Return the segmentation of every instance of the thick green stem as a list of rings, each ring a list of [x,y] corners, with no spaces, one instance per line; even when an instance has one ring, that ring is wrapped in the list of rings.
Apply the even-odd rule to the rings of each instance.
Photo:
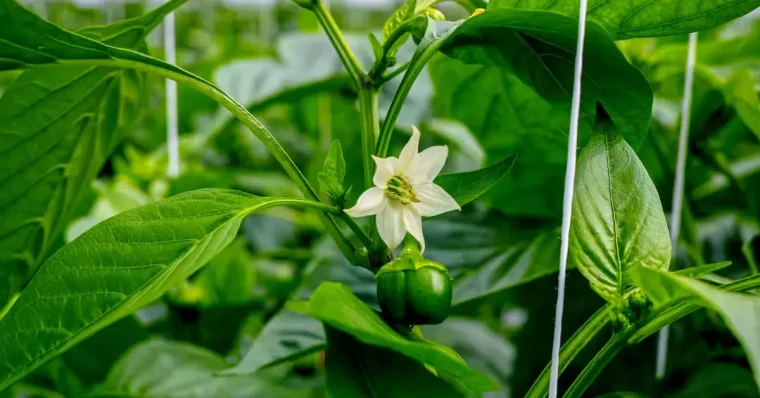
[[[576,379],[564,395],[565,398],[581,397],[586,390],[606,366],[626,345],[625,339],[617,335],[611,338],[596,355]]]
[[[374,163],[371,156],[374,152],[374,148],[379,132],[378,102],[377,91],[370,87],[362,87],[359,91],[359,100],[361,119],[361,133],[362,153],[364,172],[364,188],[367,189],[373,185]]]
[[[377,92],[374,88],[364,86],[359,91],[359,96],[360,110],[362,121],[361,125],[362,135],[362,153],[364,172],[364,180],[365,190],[373,186],[374,163],[372,157],[379,131],[379,120],[378,111]],[[367,247],[370,252],[370,260],[372,268],[379,268],[385,260],[385,254],[386,249],[380,238],[375,221],[375,216],[373,216],[369,224],[369,233],[370,245]]]
[[[365,75],[360,64],[345,40],[336,23],[332,16],[325,6],[322,1],[317,1],[312,10],[323,28],[349,74],[357,89],[361,89],[365,79]]]

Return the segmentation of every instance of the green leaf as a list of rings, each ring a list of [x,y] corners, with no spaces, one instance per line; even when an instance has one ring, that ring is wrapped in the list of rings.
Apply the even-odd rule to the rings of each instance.
[[[635,267],[642,267],[667,270],[670,264],[671,248],[667,224],[656,189],[645,168],[632,149],[621,136],[616,133],[614,125],[602,115],[604,111],[600,108],[601,115],[595,126],[595,135],[581,153],[578,162],[569,241],[569,263],[574,264],[589,281],[594,290],[608,300],[620,299],[627,286],[625,275],[627,271]]]
[[[567,149],[566,130],[570,112],[558,108],[539,96],[533,89],[503,68],[484,65],[468,65],[446,56],[437,56],[428,65],[436,92],[434,107],[436,115],[455,119],[463,122],[477,138],[485,150],[487,159],[502,159],[515,153],[519,154],[512,168],[489,192],[487,198],[492,207],[510,215],[556,217],[561,213],[561,190],[565,168]],[[579,137],[579,144],[584,146],[590,135],[590,126],[582,124]]]
[[[254,291],[257,273],[256,264],[248,250],[244,239],[237,239],[220,252],[201,270],[194,275],[192,279],[181,285],[175,290],[169,291],[168,296],[174,303],[202,308],[225,307],[241,306],[253,302],[256,297]]]
[[[464,22],[445,38],[441,51],[450,56],[464,62],[500,67],[513,74],[529,85],[544,98],[555,106],[569,109],[573,80],[578,20],[551,12],[497,8],[470,18]],[[595,60],[583,66],[583,112],[588,118],[594,114],[595,102],[600,101],[618,126],[619,131],[632,146],[638,147],[648,131],[652,107],[653,95],[648,83],[639,70],[628,62],[604,28],[595,23],[587,23],[585,58]]]
[[[308,302],[298,302],[290,308],[304,313],[321,321],[331,327],[349,334],[362,343],[392,350],[428,365],[435,369],[439,376],[452,383],[461,391],[473,395],[498,389],[498,385],[487,377],[472,369],[451,349],[434,343],[408,340],[393,330],[371,309],[354,295],[348,287],[339,283],[324,282],[315,292]]]
[[[706,264],[694,267],[685,268],[674,272],[676,274],[694,278],[702,277],[709,274],[725,268],[733,264],[729,261],[725,261],[716,263]]]
[[[263,369],[294,360],[321,350],[325,347],[325,340],[324,329],[319,322],[300,313],[284,310],[275,315],[266,325],[243,358],[236,366],[219,373],[224,376],[247,375],[256,373]]]
[[[515,242],[496,252],[491,256],[460,271],[463,275],[455,277],[453,305],[460,305],[521,285],[545,276],[556,274],[559,262],[559,250],[560,242],[557,231],[551,230],[538,235],[532,240]],[[430,258],[437,259],[436,255],[431,246]]]
[[[3,127],[0,142],[0,153],[4,166],[0,171],[0,245],[0,268],[26,274],[38,266],[47,256],[54,241],[59,238],[84,193],[111,153],[131,128],[139,110],[141,77],[133,71],[104,67],[91,67],[68,65],[29,69],[9,86],[0,100],[0,123]],[[174,0],[140,17],[105,26],[82,29],[80,33],[108,44],[134,49],[145,48],[144,37],[159,24],[165,15],[187,0]],[[19,286],[0,287],[0,302],[5,302],[7,294],[15,292]],[[12,42],[1,46],[0,52],[8,52],[15,48]],[[19,7],[14,2],[4,1],[0,8]],[[2,20],[11,21],[12,16],[3,16]],[[3,27],[0,34],[7,35]]]
[[[442,174],[435,178],[434,183],[440,186],[454,198],[460,206],[470,202],[481,196],[485,193],[501,179],[509,170],[513,166],[516,156],[510,156],[490,166],[477,170],[468,172],[447,174]]]
[[[517,358],[517,348],[497,331],[491,329],[481,321],[450,316],[445,322],[439,325],[427,325],[420,327],[426,338],[452,348],[456,351],[474,368],[482,372],[497,381],[505,387],[501,390],[487,394],[491,396],[507,396],[508,387],[510,384]]]
[[[370,43],[372,50],[373,53],[376,59],[378,59],[383,56],[383,47],[382,45],[377,38],[372,32],[368,32],[368,39]]]
[[[675,0],[590,0],[588,6],[588,19],[600,24],[614,35],[616,39],[639,37],[678,35],[706,29],[717,26],[748,13],[760,6],[760,0],[706,0],[695,2],[686,2]],[[560,13],[575,18],[579,16],[579,3],[574,0],[491,0],[488,6],[490,10],[502,8],[539,9]]]
[[[744,244],[742,247],[742,251],[749,265],[750,269],[754,273],[760,272],[760,235],[755,235],[746,242]]]
[[[328,397],[417,397],[424,396],[447,397],[462,397],[459,393],[424,367],[423,364],[389,349],[363,344],[352,336],[326,325],[327,343],[325,386]],[[402,380],[411,380],[414,382],[399,382]]]
[[[406,0],[384,23],[382,35],[383,40],[387,40],[391,33],[400,25],[415,15],[415,11],[417,0]]]
[[[727,363],[715,362],[706,365],[691,374],[687,384],[675,394],[669,395],[675,398],[710,398],[714,397],[757,398],[759,394],[751,373],[746,367],[732,363]]]
[[[742,345],[754,374],[755,382],[760,390],[760,340],[757,333],[760,328],[760,300],[757,296],[725,292],[704,283],[685,277],[641,267],[637,267],[629,272],[633,280],[654,303],[656,308],[666,306],[676,300],[695,298],[701,301],[705,306],[718,312]]]
[[[331,145],[325,160],[322,172],[319,173],[318,178],[320,184],[320,188],[323,194],[330,196],[335,203],[343,203],[345,200],[346,190],[343,186],[343,182],[345,177],[346,165],[340,142],[338,140],[334,140]]]
[[[206,349],[185,343],[155,339],[136,346],[117,362],[111,370],[105,383],[94,392],[99,396],[168,397],[241,397],[245,396],[290,397],[306,397],[306,392],[284,386],[276,380],[269,380],[247,376],[243,377],[219,377],[214,374],[226,367],[225,359]]]
[[[45,262],[8,312],[0,321],[0,345],[5,349],[0,367],[0,390],[51,358],[59,354],[86,337],[159,297],[168,289],[194,272],[215,256],[233,240],[244,217],[256,211],[283,205],[307,207],[316,205],[306,200],[285,198],[263,198],[237,191],[218,189],[206,189],[187,193],[122,213],[99,224],[59,250]]]
[[[760,140],[760,104],[754,78],[749,70],[745,69],[740,69],[733,72],[726,82],[724,89],[725,100],[728,105],[733,107],[746,126],[754,133],[756,137]]]

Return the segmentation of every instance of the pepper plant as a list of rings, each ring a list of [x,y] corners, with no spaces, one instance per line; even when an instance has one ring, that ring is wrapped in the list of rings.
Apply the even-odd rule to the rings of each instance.
[[[548,350],[535,354],[527,347],[551,347],[550,338],[517,347],[522,359],[509,371],[502,364],[515,362],[498,331],[502,324],[501,302],[522,296],[527,307],[551,300],[559,255],[558,213],[579,13],[577,1],[456,0],[462,20],[446,16],[437,0],[406,0],[388,17],[381,30],[360,38],[364,52],[357,51],[356,38],[345,35],[323,0],[292,0],[318,25],[340,62],[339,69],[311,77],[309,50],[325,53],[315,42],[282,44],[282,60],[242,66],[242,73],[216,83],[150,55],[145,37],[189,0],[171,0],[139,17],[73,31],[54,25],[13,0],[0,0],[0,71],[17,74],[0,99],[0,390],[24,396],[313,396],[315,389],[333,397],[462,396],[546,396],[549,390]],[[663,328],[702,308],[734,335],[743,353],[730,373],[750,380],[745,396],[756,396],[760,385],[760,300],[755,237],[745,245],[746,268],[707,260],[693,216],[700,199],[734,188],[749,213],[758,217],[756,192],[725,155],[738,156],[758,147],[760,105],[755,88],[758,34],[721,38],[718,29],[760,7],[760,0],[680,2],[668,0],[591,0],[585,45],[578,162],[569,241],[569,265],[582,284],[571,285],[566,301],[584,305],[561,349],[558,365],[565,397],[583,397],[589,388],[623,388],[597,378],[610,363]],[[155,178],[163,157],[126,147],[150,102],[146,83],[155,77],[173,79],[226,109],[186,147],[185,179]],[[654,98],[667,103],[681,94],[668,85],[683,74],[684,33],[705,31],[691,153],[702,163],[693,168],[703,184],[689,190],[682,239],[672,248],[661,196],[672,172],[671,129],[662,111],[652,120]],[[244,234],[254,243],[277,238],[282,229],[263,220],[279,208],[312,237],[298,272],[303,284],[274,283],[253,321],[231,320],[253,312]],[[254,116],[272,111],[273,104],[295,104],[294,120],[318,130],[310,160],[305,162],[295,140]],[[287,178],[278,180],[192,170],[197,165],[245,158],[250,166],[268,155]],[[211,334],[181,335],[168,321],[153,327],[148,315],[168,309],[183,323],[202,314],[225,327]],[[300,61],[284,86],[267,93],[263,87],[243,102],[237,90],[248,75],[264,71],[260,81],[276,81],[291,59]],[[435,113],[460,124],[417,115],[412,126],[402,115],[413,111],[415,91],[430,78],[435,89]],[[291,370],[305,363],[326,376],[295,383]],[[357,117],[350,123],[320,125],[339,106]],[[475,167],[441,174],[462,154],[477,158]],[[98,185],[105,165],[128,178],[110,186]],[[267,254],[267,264],[298,257],[298,247]],[[91,185],[101,194],[89,214],[81,211]],[[227,149],[228,157],[193,159],[210,147]],[[316,122],[297,104],[306,99],[318,102]],[[731,395],[730,383],[711,385],[706,396]],[[650,383],[654,376],[631,371],[635,383]],[[448,327],[451,348],[435,337]],[[489,341],[502,348],[477,350],[471,347]],[[531,312],[527,328],[549,312]],[[212,311],[219,303],[237,308],[235,312]],[[257,330],[250,342],[239,338],[251,327]],[[145,337],[150,332],[186,342]],[[466,319],[485,312],[483,324]],[[336,103],[324,93],[341,93]],[[682,391],[700,390],[689,382]]]

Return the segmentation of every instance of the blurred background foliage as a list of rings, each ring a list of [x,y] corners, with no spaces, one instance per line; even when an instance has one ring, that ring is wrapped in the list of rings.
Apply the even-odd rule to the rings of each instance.
[[[555,296],[559,220],[566,153],[567,110],[553,107],[518,79],[494,67],[474,66],[437,54],[413,88],[398,123],[391,152],[396,153],[415,123],[423,132],[423,146],[446,143],[451,151],[445,172],[473,170],[518,153],[514,167],[487,196],[456,213],[425,222],[429,256],[447,265],[455,278],[455,316],[441,325],[424,328],[425,336],[453,347],[474,367],[498,380],[505,388],[488,397],[522,396],[549,360]],[[323,236],[316,216],[288,208],[246,218],[240,237],[198,273],[153,304],[94,335],[0,395],[52,397],[115,394],[126,396],[221,396],[322,397],[324,332],[319,322],[282,309],[288,298],[307,297],[322,280],[343,281],[362,299],[374,306],[374,282],[370,273],[349,265]],[[340,62],[313,16],[287,1],[190,1],[176,13],[178,65],[224,88],[268,127],[314,183],[332,139],[341,140],[348,165],[347,185],[355,185],[349,205],[360,192],[361,168],[357,99]],[[739,277],[758,271],[760,198],[760,102],[757,95],[760,72],[760,16],[757,12],[700,35],[686,186],[685,218],[675,268],[729,260],[734,264],[721,272],[726,276]],[[229,187],[263,195],[291,196],[299,193],[261,144],[212,100],[180,84],[179,96],[182,172],[178,179],[166,177],[164,81],[148,75],[138,123],[107,161],[71,220],[59,244],[70,241],[95,224],[122,211],[186,191],[204,187]],[[588,391],[590,397],[623,390],[616,396],[758,397],[744,353],[718,316],[702,310],[673,325],[667,380],[654,381],[655,346],[653,338],[617,357]],[[685,36],[617,42],[630,61],[646,75],[656,95],[650,133],[637,151],[657,187],[666,213],[670,207],[686,48]],[[85,1],[25,1],[26,6],[65,28],[76,29],[138,16],[157,2]],[[331,9],[363,66],[368,69],[373,59],[365,31],[377,31],[398,4],[392,1],[332,1]],[[602,304],[579,273],[570,272],[564,331],[568,336]],[[602,338],[590,345],[561,378],[566,386],[602,344]],[[399,76],[384,87],[379,97],[381,118],[401,80]],[[438,6],[450,21],[467,16],[465,9],[447,1]],[[150,54],[163,57],[161,29],[148,36]],[[0,93],[12,83],[19,73],[0,73]],[[408,42],[399,55],[399,65],[408,60],[415,47]],[[3,276],[9,284],[24,285],[24,273]],[[256,370],[255,375],[235,373],[242,367]],[[3,287],[3,302],[13,287]]]

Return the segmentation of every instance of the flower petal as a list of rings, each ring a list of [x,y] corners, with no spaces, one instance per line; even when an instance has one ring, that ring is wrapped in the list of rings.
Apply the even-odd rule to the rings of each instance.
[[[396,174],[396,171],[400,160],[394,157],[380,158],[375,156],[371,156],[375,162],[377,167],[375,173],[373,177],[373,183],[378,187],[385,189],[387,186],[387,181]]]
[[[406,233],[404,226],[403,215],[403,205],[396,203],[392,201],[388,201],[388,205],[377,215],[376,222],[377,228],[380,236],[392,251],[401,243]]]
[[[421,253],[424,253],[425,247],[425,242],[422,229],[422,220],[420,214],[415,207],[411,206],[403,206],[403,218],[405,229],[420,243],[421,247]]]
[[[420,133],[418,129],[414,126],[412,126],[412,135],[409,141],[404,147],[401,152],[399,158],[399,163],[397,171],[400,173],[406,172],[409,168],[414,160],[418,155],[419,141],[420,137]]]
[[[423,216],[427,217],[434,216],[450,211],[461,209],[457,202],[441,187],[433,183],[427,183],[423,184],[413,185],[413,190],[420,202],[414,204],[419,213]]]
[[[407,176],[412,184],[420,184],[432,182],[437,175],[439,174],[445,163],[448,155],[448,146],[434,146],[428,148],[423,151],[416,157],[405,175]]]
[[[378,214],[388,205],[388,199],[385,194],[385,190],[377,187],[373,187],[362,193],[354,207],[343,210],[349,215],[355,218]]]

